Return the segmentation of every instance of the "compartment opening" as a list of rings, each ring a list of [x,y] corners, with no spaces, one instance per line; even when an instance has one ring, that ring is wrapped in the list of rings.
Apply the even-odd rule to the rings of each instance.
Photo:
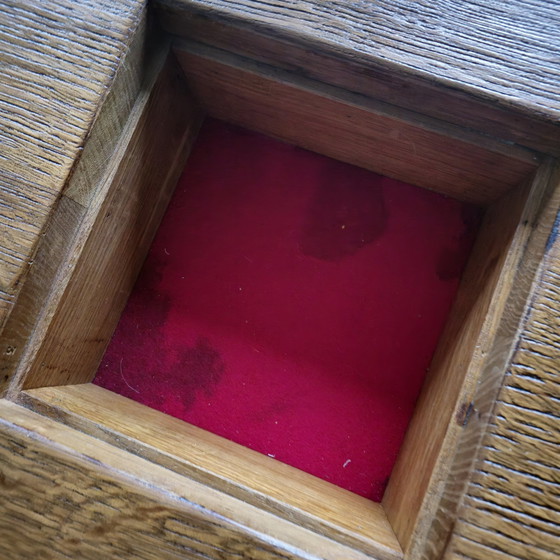
[[[422,383],[450,309],[483,213],[478,207],[343,163],[219,121],[207,119],[94,383],[261,452],[372,500],[381,500]]]

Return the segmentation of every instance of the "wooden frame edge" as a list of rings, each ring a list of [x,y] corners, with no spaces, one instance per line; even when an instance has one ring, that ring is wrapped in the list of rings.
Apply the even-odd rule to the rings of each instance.
[[[287,18],[263,18],[256,8],[230,6],[231,2],[213,2],[210,7],[198,0],[155,0],[155,9],[158,19],[165,30],[179,37],[185,37],[259,61],[299,73],[344,89],[370,95],[374,92],[379,99],[393,104],[398,96],[400,106],[415,111],[421,110],[439,121],[451,123],[474,130],[480,130],[490,136],[502,138],[508,142],[526,146],[541,152],[559,155],[560,125],[524,108],[496,102],[469,88],[462,90],[457,84],[444,80],[434,80],[434,76],[422,72],[418,73],[395,62],[388,62],[373,52],[360,52],[343,42],[339,43],[299,27],[295,11],[292,22]],[[349,21],[335,22],[331,24],[345,26],[349,25]]]
[[[545,271],[549,268],[550,254],[556,235],[555,228],[560,210],[560,164],[558,160],[549,159],[544,165],[542,181],[548,185],[538,206],[529,227],[529,235],[517,273],[511,284],[511,291],[487,360],[472,398],[472,412],[459,436],[456,452],[450,464],[448,477],[442,492],[439,508],[431,522],[424,547],[423,557],[443,557],[447,550],[464,502],[469,484],[480,460],[485,437],[495,419],[495,408],[499,406],[498,397],[511,371],[512,361],[520,346],[523,335],[530,323],[530,318]]]
[[[197,43],[181,40],[174,43],[173,49],[185,74],[185,78],[197,100],[209,115],[280,139],[287,142],[369,170],[459,199],[481,205],[490,204],[531,174],[537,167],[541,155],[521,147],[507,144],[477,133],[448,124],[354,93]]]
[[[0,472],[3,490],[8,497],[0,511],[0,528],[3,544],[11,551],[19,551],[23,557],[52,554],[77,558],[114,558],[119,551],[133,557],[150,551],[156,558],[169,559],[180,557],[208,558],[212,555],[228,558],[249,556],[258,560],[366,560],[370,557],[319,534],[192,480],[91,436],[4,399],[0,401]],[[6,532],[6,523],[13,525],[14,515],[20,522]]]
[[[126,251],[132,247],[147,247],[153,238],[200,126],[203,114],[190,96],[181,77],[181,73],[169,52],[168,42],[163,42],[156,51],[152,66],[111,159],[105,163],[106,169],[85,211],[76,224],[73,239],[68,243],[65,229],[55,233],[63,236],[67,245],[62,262],[58,263],[58,272],[41,318],[42,322],[35,329],[7,394],[17,393],[21,387],[70,384],[89,381],[109,339],[127,299],[144,257],[142,250]],[[112,274],[115,281],[103,289],[101,278],[106,274]],[[83,311],[86,307],[98,318],[96,323]],[[76,205],[80,203],[63,196],[67,204]],[[103,255],[102,259],[91,258],[94,254]]]
[[[383,502],[387,507],[387,513],[403,547],[406,559],[415,560],[438,557],[434,551],[442,549],[453,519],[453,509],[457,507],[462,495],[460,489],[465,482],[466,463],[474,460],[477,446],[472,443],[473,429],[479,434],[489,419],[492,402],[479,403],[474,397],[483,389],[492,394],[489,386],[496,387],[503,380],[507,367],[508,359],[515,346],[523,308],[529,296],[531,282],[545,249],[545,236],[542,231],[535,231],[551,191],[558,179],[557,163],[551,157],[542,164],[532,181],[518,193],[511,193],[495,205],[493,209],[513,215],[518,214],[511,237],[501,251],[503,263],[496,266],[497,275],[487,296],[488,309],[473,341],[475,344],[467,362],[463,364],[467,373],[460,387],[447,397],[454,405],[448,422],[442,422],[445,431],[426,485],[420,494],[417,514],[411,519],[410,505],[402,500],[404,495],[415,495],[415,474],[420,476],[419,470],[425,469],[423,461],[414,456],[414,441],[418,436],[417,428],[413,423],[407,435]],[[435,408],[425,390],[419,404],[420,410]],[[403,485],[396,493],[393,485]],[[461,478],[457,477],[459,468],[463,469]],[[446,409],[435,406],[440,414]]]
[[[4,395],[30,363],[39,341],[36,333],[42,333],[51,319],[59,299],[61,290],[73,265],[71,254],[87,217],[88,206],[97,193],[105,171],[105,167],[118,145],[124,128],[143,85],[150,79],[150,72],[157,63],[157,52],[148,57],[146,52],[147,36],[147,11],[145,7],[135,29],[131,31],[128,43],[122,47],[126,54],[116,70],[109,89],[100,99],[97,114],[84,142],[84,146],[79,158],[74,163],[61,196],[39,243],[33,262],[13,309],[1,333],[3,342],[9,351],[3,352],[0,362],[0,397]],[[58,290],[51,289],[56,285]]]
[[[16,401],[28,408],[153,462],[223,493],[244,501],[272,514],[320,534],[326,534],[335,541],[380,560],[397,560],[402,558],[402,552],[381,505],[339,488],[301,471],[128,399],[91,384],[73,386],[49,387],[24,391],[18,395]]]

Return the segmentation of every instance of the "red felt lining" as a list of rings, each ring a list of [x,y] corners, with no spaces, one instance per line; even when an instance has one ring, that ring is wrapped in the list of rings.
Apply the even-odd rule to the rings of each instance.
[[[468,205],[211,119],[204,126],[96,378],[95,383],[256,450],[376,501],[381,499],[423,380],[451,305],[478,226],[480,211]]]

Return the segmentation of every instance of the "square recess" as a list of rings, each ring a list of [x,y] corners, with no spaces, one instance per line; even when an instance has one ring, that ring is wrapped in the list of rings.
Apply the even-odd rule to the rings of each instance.
[[[53,300],[46,329],[24,375],[17,379],[18,399],[34,409],[179,474],[186,493],[199,490],[196,508],[218,493],[218,526],[246,511],[243,537],[251,544],[256,528],[269,538],[313,546],[317,557],[397,560],[421,557],[432,528],[438,528],[451,497],[443,493],[453,486],[453,463],[473,407],[473,390],[489,371],[503,366],[503,345],[514,340],[516,322],[508,303],[532,225],[538,222],[539,203],[550,184],[550,165],[531,152],[346,91],[196,44],[182,42],[172,55],[156,57],[90,209],[78,226],[76,248],[60,257],[65,272],[63,298]],[[204,117],[206,123],[130,303],[100,370],[99,366]],[[188,365],[191,382],[172,373]],[[264,133],[289,144],[237,129],[233,125]],[[363,446],[375,462],[360,462]]]
[[[260,452],[365,497],[380,501],[449,311],[479,225],[480,208],[209,118],[203,127],[94,383]]]

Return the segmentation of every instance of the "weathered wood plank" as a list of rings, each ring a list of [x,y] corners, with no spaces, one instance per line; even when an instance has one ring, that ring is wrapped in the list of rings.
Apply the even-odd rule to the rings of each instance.
[[[495,136],[550,153],[560,153],[560,68],[559,13],[557,1],[540,0],[513,0],[506,2],[475,0],[456,2],[452,0],[387,0],[368,2],[306,0],[295,3],[289,0],[258,2],[251,0],[156,0],[160,18],[168,31],[301,73],[307,76]]]
[[[109,444],[45,418],[4,400],[0,402],[0,487],[2,494],[0,513],[0,538],[3,560],[37,558],[52,560],[75,558],[86,560],[131,558],[137,560],[221,559],[251,558],[255,560],[365,560],[371,557],[242,502],[119,449]]]
[[[0,331],[5,323],[35,254],[37,244],[83,145],[84,140],[95,119],[98,110],[130,45],[130,41],[144,14],[144,2],[137,0],[124,0],[118,3],[100,1],[92,11],[91,3],[84,0],[49,1],[38,3],[31,0],[6,0],[0,4],[0,18],[2,25],[0,36],[0,129],[3,133],[0,148],[0,299]]]

